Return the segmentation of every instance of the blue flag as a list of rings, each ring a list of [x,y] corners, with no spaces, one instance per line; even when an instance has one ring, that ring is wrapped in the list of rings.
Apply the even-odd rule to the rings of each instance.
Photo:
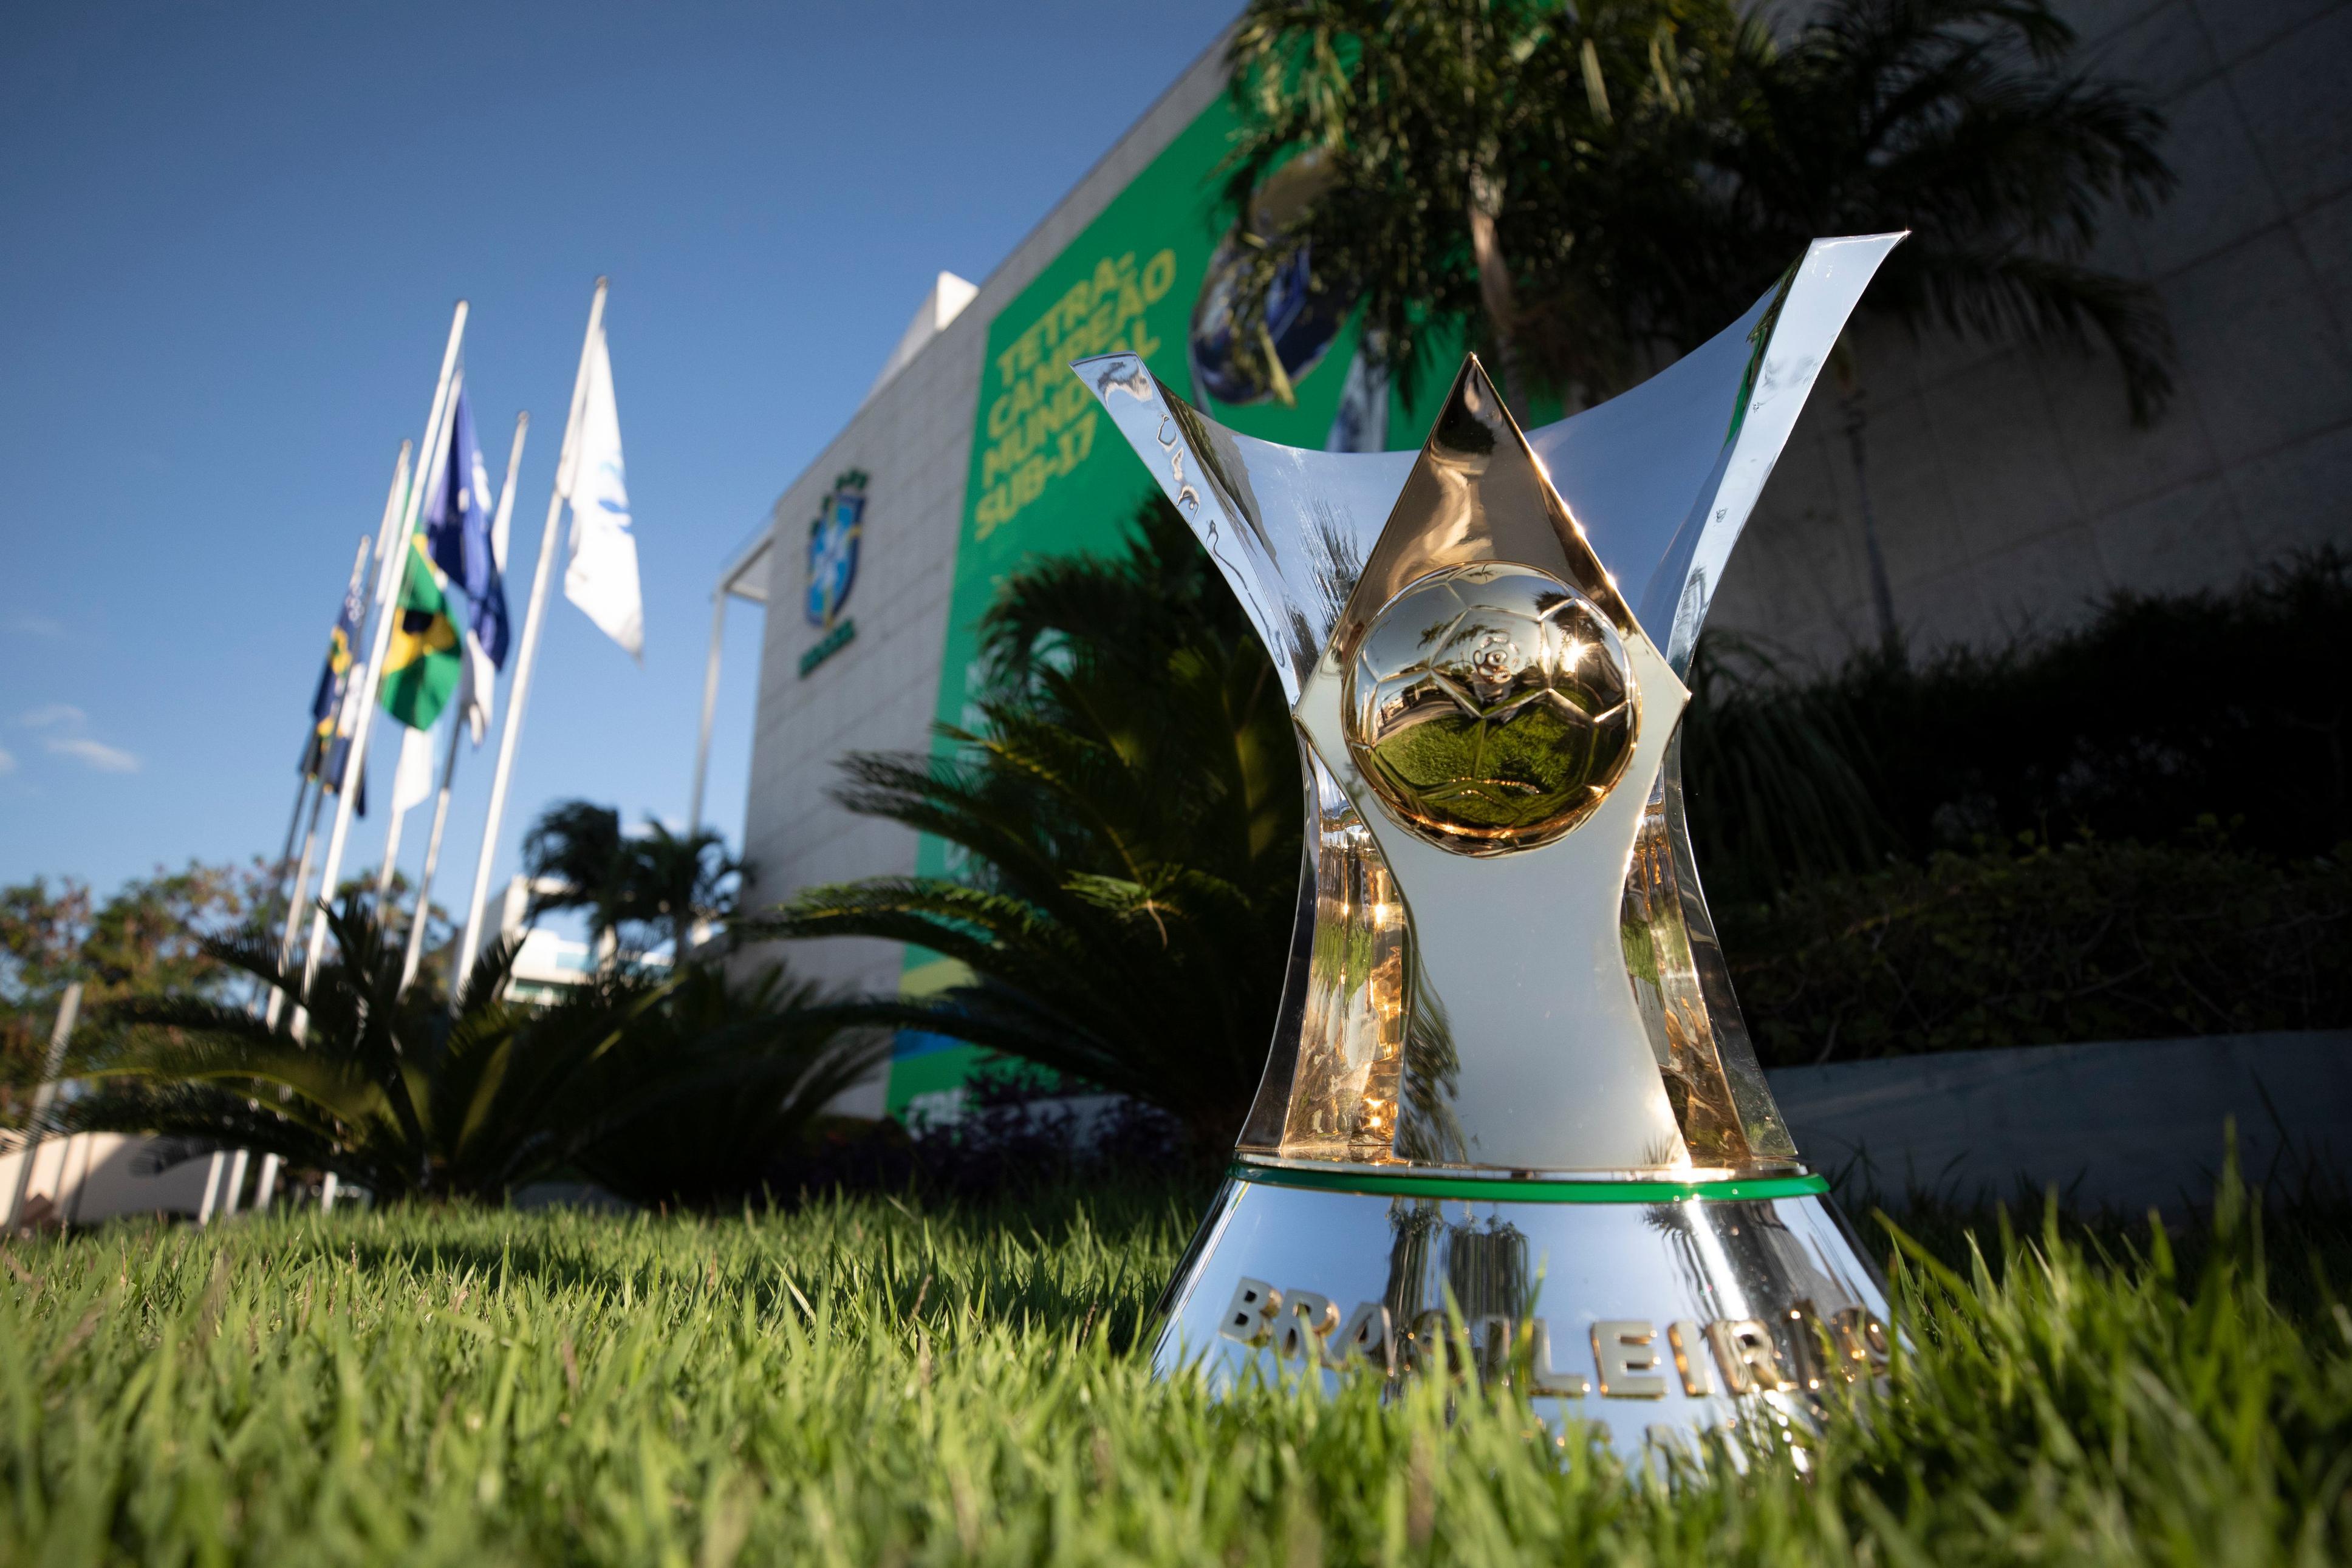
[[[491,681],[503,667],[509,652],[509,631],[499,540],[493,538],[494,509],[469,400],[461,385],[457,402],[447,463],[427,496],[422,521],[431,559],[468,599],[465,682],[460,700],[478,744],[488,721]]]
[[[313,777],[320,776],[322,763],[331,759],[333,767],[326,771],[329,789],[339,787],[343,747],[336,733],[365,612],[366,544],[363,539],[331,634],[330,644],[315,691],[312,707],[313,728],[306,742],[299,770]]]

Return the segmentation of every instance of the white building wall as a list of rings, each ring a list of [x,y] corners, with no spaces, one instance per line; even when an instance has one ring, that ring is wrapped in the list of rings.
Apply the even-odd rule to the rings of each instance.
[[[830,798],[842,756],[853,750],[927,751],[937,705],[949,600],[989,323],[1222,89],[1222,39],[1155,102],[1128,104],[1106,91],[1102,114],[1118,121],[1141,110],[1132,128],[985,281],[971,303],[864,408],[778,499],[743,848],[757,874],[746,902],[757,908],[811,885],[914,872],[916,836],[900,826],[851,814]],[[856,639],[803,680],[798,659],[822,635],[803,615],[807,528],[837,475],[853,467],[869,475],[857,580],[843,612],[856,624]],[[903,950],[889,943],[847,940],[793,945],[787,953],[795,973],[835,987],[895,990]],[[883,1087],[878,1079],[844,1108],[879,1113]]]
[[[1867,402],[1868,469],[1898,618],[1918,650],[2065,627],[2105,592],[2225,587],[2298,549],[2352,540],[2352,117],[2343,83],[2352,71],[2352,7],[2339,0],[2073,0],[2060,7],[2079,28],[2089,68],[2142,82],[2171,121],[2163,152],[2181,179],[2175,197],[2148,219],[2118,219],[2097,258],[2107,268],[2152,281],[2166,304],[2179,347],[2178,393],[2168,414],[2149,430],[2132,429],[2112,361],[1969,346],[1871,327],[1857,333],[1857,363]],[[1875,641],[1853,476],[1834,378],[1825,374],[1729,567],[1711,619],[1822,664]]]

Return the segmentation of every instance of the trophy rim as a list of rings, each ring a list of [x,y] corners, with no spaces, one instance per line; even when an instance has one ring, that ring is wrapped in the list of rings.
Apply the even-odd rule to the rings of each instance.
[[[1310,1189],[1400,1197],[1568,1203],[1651,1203],[1687,1198],[1734,1201],[1829,1195],[1828,1179],[1801,1166],[1662,1174],[1655,1168],[1614,1170],[1517,1170],[1410,1166],[1252,1155],[1234,1155],[1226,1171],[1227,1179]]]

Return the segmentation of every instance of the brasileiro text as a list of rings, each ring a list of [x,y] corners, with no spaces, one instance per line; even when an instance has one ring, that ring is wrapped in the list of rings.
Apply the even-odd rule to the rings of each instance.
[[[1458,1371],[1466,1359],[1483,1377],[1522,1378],[1534,1396],[1566,1398],[1660,1399],[1668,1395],[1671,1379],[1685,1396],[1813,1391],[1830,1375],[1849,1381],[1878,1375],[1888,1364],[1890,1346],[1885,1324],[1866,1308],[1853,1305],[1824,1316],[1801,1302],[1781,1322],[1757,1319],[1696,1321],[1600,1320],[1588,1324],[1583,1344],[1556,1339],[1543,1317],[1474,1316],[1454,1334],[1444,1312],[1431,1309],[1400,1323],[1384,1302],[1364,1301],[1344,1317],[1332,1299],[1308,1291],[1281,1291],[1260,1280],[1239,1280],[1218,1328],[1222,1336],[1247,1346],[1269,1348],[1279,1359],[1315,1362],[1339,1371],[1360,1366],[1388,1377],[1442,1365]]]
[[[974,537],[984,540],[1045,494],[1050,485],[1085,462],[1091,451],[1100,410],[1087,388],[1066,367],[1073,361],[1124,350],[1147,358],[1162,345],[1147,325],[1147,311],[1169,293],[1177,272],[1174,251],[1165,248],[1140,263],[1133,252],[1102,259],[997,355],[992,368],[994,392],[986,408]]]

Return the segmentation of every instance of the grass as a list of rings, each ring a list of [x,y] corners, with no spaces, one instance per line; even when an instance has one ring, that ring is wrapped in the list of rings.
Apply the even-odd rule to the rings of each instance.
[[[1948,1238],[1904,1260],[1895,1286],[1915,1353],[1899,1355],[1888,1397],[1840,1416],[1811,1453],[1672,1476],[1624,1472],[1570,1434],[1549,1435],[1506,1393],[1423,1382],[1384,1406],[1375,1390],[1254,1390],[1221,1405],[1147,1375],[1150,1309],[1191,1229],[1191,1203],[1171,1194],[1061,1194],[1014,1212],[859,1197],[722,1219],[422,1208],[233,1221],[203,1231],[134,1226],[9,1247],[0,1280],[0,1563],[2335,1563],[2352,1555],[2352,1318],[2226,1186],[2193,1255],[2159,1236],[2102,1244],[2053,1222],[2032,1237]]]

